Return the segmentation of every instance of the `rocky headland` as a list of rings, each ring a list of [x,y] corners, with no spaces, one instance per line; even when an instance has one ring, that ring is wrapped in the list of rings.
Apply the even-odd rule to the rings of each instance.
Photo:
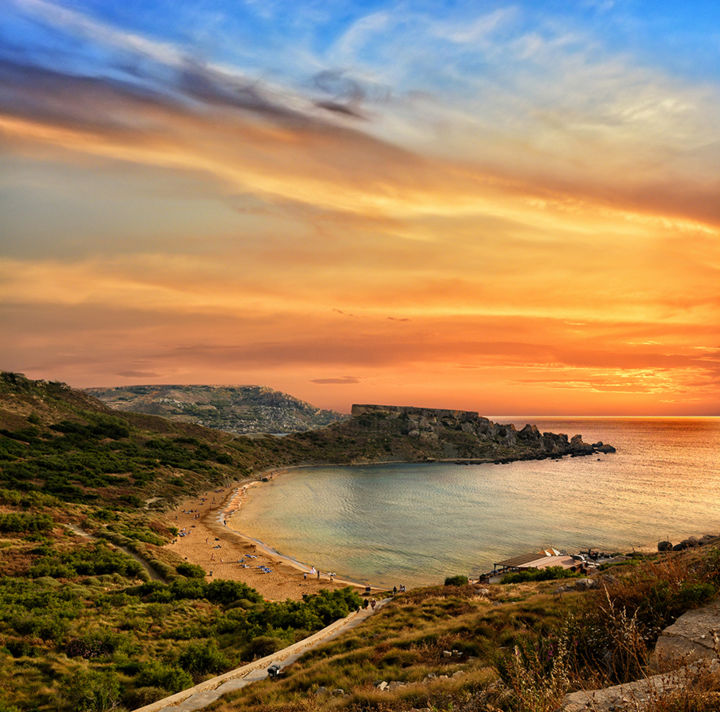
[[[528,424],[519,430],[512,424],[496,423],[472,411],[421,408],[417,407],[362,404],[352,405],[352,420],[334,427],[357,428],[368,432],[380,431],[403,438],[430,457],[441,459],[477,460],[502,462],[523,459],[536,459],[587,455],[616,452],[614,446],[601,442],[585,443],[580,434],[571,436],[539,431],[536,425]]]

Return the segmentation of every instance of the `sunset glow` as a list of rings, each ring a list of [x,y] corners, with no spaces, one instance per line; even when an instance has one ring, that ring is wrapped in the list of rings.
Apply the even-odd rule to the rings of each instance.
[[[153,383],[263,384],[344,412],[356,401],[473,409],[486,414],[720,414],[720,6],[714,2],[669,3],[590,0],[574,3],[472,3],[210,2],[205,3],[7,0],[0,18],[0,293],[3,368],[82,387]]]

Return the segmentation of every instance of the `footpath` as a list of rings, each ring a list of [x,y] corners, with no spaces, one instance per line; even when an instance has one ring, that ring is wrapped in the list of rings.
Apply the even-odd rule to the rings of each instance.
[[[293,663],[310,650],[337,637],[359,625],[388,602],[390,598],[380,600],[374,610],[370,607],[356,611],[308,637],[269,656],[262,658],[218,676],[205,681],[195,686],[137,709],[133,712],[193,712],[204,708],[226,694],[268,677],[267,668],[272,664],[276,664],[281,669]]]
[[[624,710],[640,710],[648,702],[661,699],[670,692],[682,686],[692,685],[694,679],[702,669],[717,669],[720,665],[720,600],[700,608],[686,612],[662,632],[656,644],[653,662],[655,669],[669,671],[652,675],[637,681],[602,689],[574,692],[565,697],[561,712],[620,712]]]

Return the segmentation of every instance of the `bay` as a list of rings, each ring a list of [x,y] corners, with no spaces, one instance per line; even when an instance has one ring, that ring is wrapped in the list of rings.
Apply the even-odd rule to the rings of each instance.
[[[604,441],[616,446],[616,454],[562,459],[465,466],[449,463],[317,467],[292,470],[252,489],[247,501],[230,522],[233,527],[298,560],[361,581],[384,585],[404,584],[412,586],[440,583],[448,574],[474,574],[490,569],[495,561],[548,546],[574,551],[588,547],[626,551],[653,546],[661,539],[676,541],[687,536],[720,532],[720,418],[579,418],[501,417],[494,420],[519,426],[532,421],[544,432],[582,433],[586,442]]]

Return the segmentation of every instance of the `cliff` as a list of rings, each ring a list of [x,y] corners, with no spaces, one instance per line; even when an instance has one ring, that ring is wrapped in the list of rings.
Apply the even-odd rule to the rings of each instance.
[[[475,412],[467,411],[384,405],[357,404],[352,406],[352,421],[364,429],[377,429],[416,441],[422,449],[430,451],[437,457],[449,458],[510,460],[552,457],[589,455],[598,452],[615,452],[614,448],[601,442],[585,443],[579,434],[570,438],[565,434],[546,432],[541,433],[535,425],[528,424],[518,431],[514,425],[495,423]]]

